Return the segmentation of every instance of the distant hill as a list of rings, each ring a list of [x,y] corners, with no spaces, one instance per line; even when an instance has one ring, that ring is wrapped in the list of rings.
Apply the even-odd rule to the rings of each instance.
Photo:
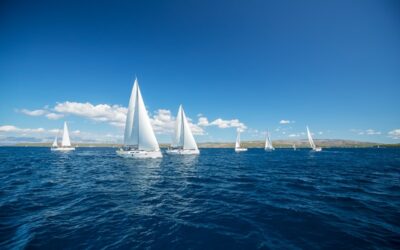
[[[388,144],[369,142],[363,142],[350,140],[334,139],[321,139],[317,140],[314,140],[317,145],[324,148],[335,147],[349,148],[360,147],[360,148],[365,147],[400,147],[400,144]],[[291,148],[295,144],[297,148],[309,148],[308,140],[274,140],[273,143],[274,147],[279,148]],[[234,142],[210,142],[208,143],[200,143],[197,145],[201,148],[234,148]],[[121,144],[97,143],[78,143],[73,146],[84,147],[121,147]],[[250,148],[264,148],[264,141],[243,141],[242,146]],[[19,146],[23,147],[27,146],[38,147],[49,147],[52,145],[49,143],[43,143],[31,142],[29,143],[18,143],[14,145],[6,145],[9,146]],[[160,144],[160,147],[165,148],[169,146],[169,144]]]

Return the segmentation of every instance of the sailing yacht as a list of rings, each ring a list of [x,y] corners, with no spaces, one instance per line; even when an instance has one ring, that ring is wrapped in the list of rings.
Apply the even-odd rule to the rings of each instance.
[[[296,145],[294,143],[292,146],[294,151],[296,151]]]
[[[72,147],[71,144],[70,140],[69,135],[67,124],[68,123],[64,122],[64,126],[63,133],[62,141],[60,147],[58,144],[58,140],[57,135],[55,138],[51,148],[51,151],[70,151],[75,150],[75,147]]]
[[[172,146],[165,152],[169,154],[180,155],[197,155],[200,153],[192,133],[184,111],[182,105],[180,105],[178,111],[177,117],[176,118],[175,131]]]
[[[313,151],[317,152],[322,151],[322,148],[318,147],[316,147],[316,146],[311,135],[311,133],[307,125],[306,129],[307,127],[307,134],[310,145]]]
[[[276,149],[273,147],[272,142],[270,138],[269,132],[268,130],[266,135],[265,150],[268,151],[272,151]]]
[[[152,127],[150,121],[140,90],[137,79],[135,79],[130,98],[126,120],[124,136],[124,146],[115,152],[120,156],[130,158],[161,158],[162,156],[159,146]]]
[[[235,146],[235,152],[242,152],[247,151],[247,148],[242,148],[240,145],[240,132],[238,129],[237,136]]]

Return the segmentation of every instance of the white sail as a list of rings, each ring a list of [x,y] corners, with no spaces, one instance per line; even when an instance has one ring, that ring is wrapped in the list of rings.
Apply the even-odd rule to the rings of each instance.
[[[181,134],[183,124],[182,121],[182,107],[180,106],[178,110],[177,117],[176,115],[175,131],[173,140],[172,147],[183,147],[183,139],[182,132]]]
[[[238,130],[237,135],[235,147],[236,148],[240,148],[240,133]]]
[[[56,136],[53,142],[52,147],[58,147],[58,143],[57,140],[58,140],[57,136]]]
[[[312,137],[309,129],[307,125],[307,134],[310,145],[312,149],[315,149],[316,147]]]
[[[138,103],[138,110],[137,108],[138,113],[137,120],[139,128],[138,129],[138,137],[139,143],[138,147],[140,150],[151,151],[157,151],[159,150],[159,146],[154,132],[143,100],[142,97],[139,86],[138,87],[138,100],[137,105]]]
[[[273,148],[272,144],[269,134],[268,130],[266,136],[265,149],[273,149]]]
[[[133,87],[129,104],[126,123],[124,138],[124,144],[127,146],[133,146],[140,150],[149,151],[159,151],[159,146],[157,141],[152,127],[150,121],[140,90],[137,79],[136,79]]]
[[[183,145],[183,149],[194,150],[198,150],[198,148],[192,133],[184,111],[182,105],[180,107],[182,115],[182,121],[183,125],[182,127]]]
[[[132,89],[128,107],[128,110],[126,120],[124,138],[124,145],[128,146],[129,145],[138,145],[138,133],[137,131],[133,132],[134,119],[134,115],[137,108],[137,97],[138,83],[136,78]]]
[[[180,105],[176,119],[175,130],[175,132],[172,145],[170,145],[174,148],[181,148],[187,150],[198,150],[198,148],[191,130],[190,126],[188,122],[184,111],[182,105]]]
[[[62,142],[61,146],[64,147],[70,147],[71,145],[67,124],[68,123],[64,122],[64,126],[63,135]]]

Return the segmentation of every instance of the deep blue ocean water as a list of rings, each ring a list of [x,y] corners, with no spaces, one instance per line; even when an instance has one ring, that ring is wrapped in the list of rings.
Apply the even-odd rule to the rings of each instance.
[[[0,153],[0,249],[20,248],[37,249],[83,249],[147,248],[156,249],[334,249],[342,248],[353,249],[385,248],[390,249],[400,248],[400,149],[327,149],[317,154],[305,149],[296,150],[278,149],[273,152],[266,152],[261,149],[254,149],[238,154],[231,149],[202,149],[199,157],[177,156],[165,156],[160,160],[142,160],[124,159],[117,156],[114,148],[79,148],[72,153],[50,152],[49,148],[22,148],[2,147]]]

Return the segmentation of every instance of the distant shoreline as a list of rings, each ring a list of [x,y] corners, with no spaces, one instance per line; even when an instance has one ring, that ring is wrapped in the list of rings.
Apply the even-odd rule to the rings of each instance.
[[[369,142],[364,142],[348,140],[336,140],[328,139],[324,140],[315,140],[316,144],[321,147],[326,148],[364,148],[387,147],[400,147],[400,143],[394,144],[379,143]],[[297,148],[309,148],[308,141],[304,140],[293,141],[291,140],[277,140],[272,142],[275,148],[292,148],[295,144]],[[234,142],[208,142],[206,143],[198,143],[198,148],[234,148]],[[122,144],[102,143],[75,143],[74,146],[79,147],[113,147],[117,148],[122,146]],[[5,147],[50,147],[52,143],[18,143],[14,144],[0,145],[0,146]],[[265,142],[261,141],[243,141],[242,146],[249,148],[264,148]],[[160,146],[162,148],[167,148],[170,144],[161,143]]]

